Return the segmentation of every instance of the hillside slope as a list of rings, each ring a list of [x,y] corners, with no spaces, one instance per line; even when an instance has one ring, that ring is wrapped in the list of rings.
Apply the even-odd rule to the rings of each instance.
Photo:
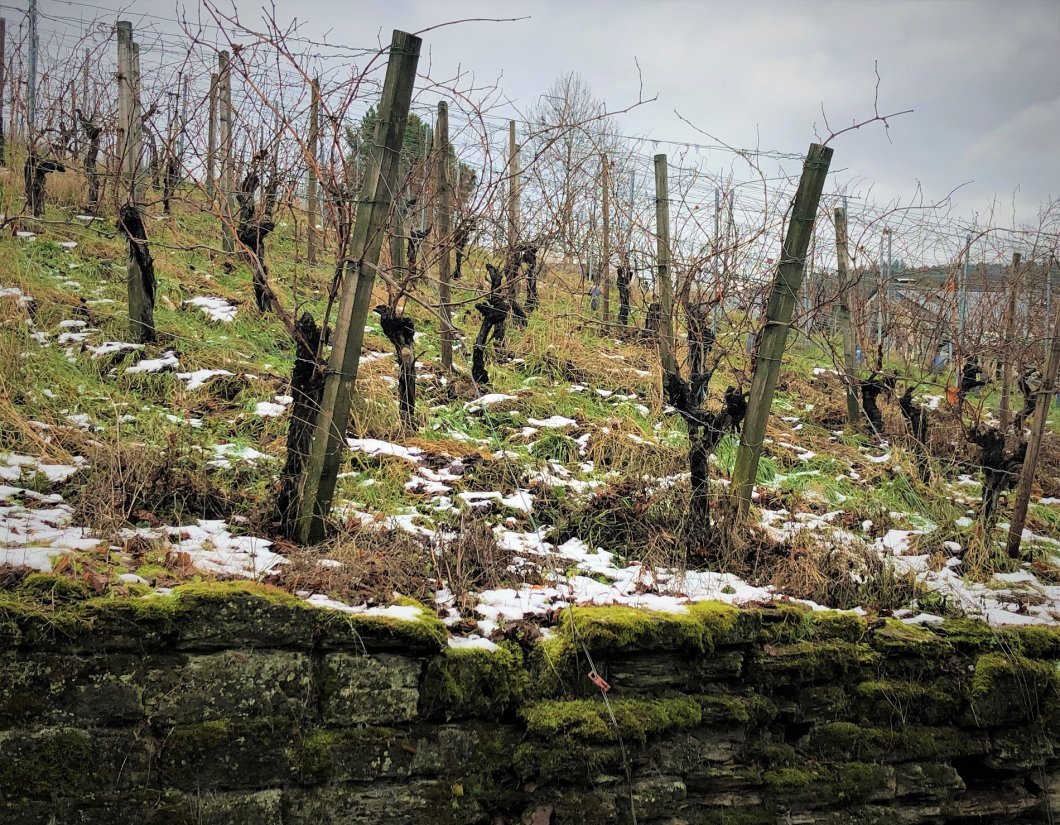
[[[1060,449],[1051,433],[1026,536],[1031,562],[1008,562],[976,529],[980,481],[940,389],[925,387],[918,394],[932,421],[932,477],[922,483],[895,402],[885,401],[885,441],[843,431],[843,389],[825,352],[802,338],[791,346],[774,409],[756,494],[758,528],[707,541],[685,529],[689,491],[684,423],[663,404],[656,352],[640,336],[601,337],[562,267],[545,267],[541,305],[526,329],[509,331],[504,351],[491,354],[491,386],[480,393],[470,380],[470,348],[458,346],[456,376],[439,370],[437,325],[430,314],[409,304],[417,325],[418,431],[402,432],[396,411],[394,353],[374,317],[367,327],[347,462],[340,483],[335,534],[322,546],[302,550],[276,538],[275,484],[284,458],[293,347],[283,324],[256,311],[246,267],[225,271],[213,219],[193,210],[148,222],[158,273],[157,344],[130,345],[125,310],[125,246],[109,219],[90,220],[53,208],[46,223],[0,237],[0,587],[13,587],[33,570],[80,582],[100,594],[131,598],[191,580],[246,577],[279,585],[322,606],[359,611],[407,596],[434,605],[457,636],[497,637],[525,618],[537,624],[568,604],[628,604],[680,612],[688,601],[714,599],[744,604],[787,598],[928,622],[942,615],[979,615],[998,625],[1060,620]],[[309,267],[296,256],[295,227],[281,223],[267,245],[273,283],[285,307],[322,316],[329,266]],[[479,324],[471,300],[486,279],[480,252],[453,298],[465,302],[456,321],[468,346]],[[744,349],[723,331],[718,344],[731,350],[713,383],[715,391],[747,381]],[[736,436],[728,436],[713,456],[720,504],[735,455]]]

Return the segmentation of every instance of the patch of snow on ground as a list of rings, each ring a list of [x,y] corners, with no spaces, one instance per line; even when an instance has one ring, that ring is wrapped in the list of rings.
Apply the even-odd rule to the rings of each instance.
[[[559,429],[569,427],[577,426],[577,421],[572,419],[557,415],[553,415],[546,419],[527,418],[527,423],[534,427]]]
[[[451,636],[447,639],[449,648],[466,649],[480,649],[490,651],[496,651],[499,647],[488,639],[479,636],[457,637]]]
[[[191,372],[177,372],[177,378],[186,382],[186,388],[190,391],[197,390],[211,379],[217,376],[233,376],[232,372],[222,369],[208,370],[210,369],[202,369]]]
[[[469,411],[475,411],[479,409],[508,401],[513,401],[518,400],[517,396],[500,393],[488,393],[472,401],[465,404],[465,408]]]
[[[73,510],[58,494],[47,495],[18,487],[2,485],[0,489],[0,565],[24,566],[43,571],[51,570],[55,558],[73,550],[91,550],[101,543],[85,528],[72,526]]]
[[[134,343],[110,341],[97,346],[86,345],[85,349],[91,353],[93,359],[124,351],[129,351],[142,349],[144,345]]]
[[[282,415],[288,406],[292,404],[294,400],[292,396],[282,395],[277,395],[274,402],[264,401],[257,403],[254,410],[255,414],[261,417],[278,417]]]
[[[168,528],[173,537],[179,540],[173,545],[176,552],[187,553],[191,562],[196,568],[208,572],[246,577],[257,577],[266,575],[286,562],[285,558],[269,549],[272,542],[263,538],[232,535],[225,520],[199,520],[196,525]]]
[[[126,368],[125,372],[129,374],[148,373],[160,372],[166,370],[175,370],[179,365],[179,360],[173,351],[166,351],[160,358],[154,359],[143,359],[135,365]]]
[[[226,300],[218,297],[199,296],[186,300],[182,303],[199,307],[212,320],[227,323],[233,321],[237,312],[237,307]]]
[[[416,447],[407,447],[382,440],[369,438],[348,438],[347,442],[350,449],[356,452],[363,452],[374,456],[387,455],[402,458],[417,463],[421,461],[423,451]]]

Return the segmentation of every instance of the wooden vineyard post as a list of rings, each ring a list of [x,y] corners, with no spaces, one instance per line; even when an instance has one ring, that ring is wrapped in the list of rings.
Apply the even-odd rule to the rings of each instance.
[[[1003,341],[1001,389],[999,405],[999,418],[1001,431],[1007,430],[1011,419],[1011,351],[1013,344],[1018,282],[1018,275],[1021,259],[1021,253],[1013,253],[1011,263],[1009,276],[1011,280],[1009,291],[1008,301],[1004,318],[1004,334]]]
[[[319,213],[318,183],[317,179],[319,151],[318,147],[319,137],[319,112],[320,108],[319,85],[319,78],[313,78],[311,89],[311,102],[308,140],[309,168],[307,180],[307,263],[316,265],[317,235],[317,225]]]
[[[850,426],[857,427],[859,420],[859,405],[857,389],[858,384],[856,366],[856,344],[851,315],[851,299],[852,287],[847,283],[849,259],[846,213],[845,208],[839,207],[834,210],[837,253],[837,268],[841,298],[840,311],[840,322],[842,326],[847,415]]]
[[[0,167],[6,164],[6,147],[3,123],[3,100],[5,85],[7,81],[6,72],[6,20],[0,16]],[[14,101],[12,101],[12,110],[14,107]]]
[[[217,149],[218,109],[218,76],[215,72],[210,77],[210,82],[208,102],[208,127],[205,188],[208,202],[213,203],[215,191],[215,166]]]
[[[144,129],[142,101],[140,91],[140,53],[139,44],[134,40],[132,44],[132,79],[131,86],[133,97],[132,107],[135,114],[131,121],[132,147],[132,155],[135,160],[135,166],[133,170],[134,194],[133,199],[139,209],[145,205],[148,176],[143,160]]]
[[[397,282],[401,282],[408,278],[409,272],[408,241],[409,237],[409,215],[406,206],[400,202],[395,204],[391,218],[391,230],[389,239],[391,266],[391,279]]]
[[[235,242],[233,222],[235,217],[232,205],[233,192],[232,187],[233,170],[232,165],[232,129],[230,57],[228,51],[221,51],[218,55],[218,107],[220,168],[218,181],[220,198],[221,223],[224,251],[229,254],[235,250]]]
[[[657,265],[656,278],[656,286],[660,307],[660,315],[658,331],[660,358],[664,375],[677,372],[677,364],[674,352],[673,309],[673,299],[670,269],[670,225],[667,160],[666,154],[656,154],[654,160],[656,203]]]
[[[600,173],[602,196],[601,210],[602,218],[602,251],[601,255],[602,299],[602,318],[605,326],[604,331],[607,335],[606,327],[610,322],[611,318],[610,307],[610,260],[611,256],[610,243],[609,165],[607,155],[601,155],[601,172]]]
[[[119,21],[116,27],[117,32],[119,105],[119,144],[122,177],[126,193],[125,203],[120,209],[119,228],[128,239],[127,284],[130,331],[135,341],[142,343],[154,340],[154,274],[139,203],[141,180],[142,122],[139,101],[137,61],[138,57],[131,22]]]
[[[516,139],[516,122],[512,119],[509,123],[509,147],[507,219],[507,240],[509,260],[513,274],[515,269],[516,248],[519,242],[519,211],[520,207],[519,154],[519,148]],[[508,275],[511,279],[508,286],[510,300],[518,300],[519,294],[519,286],[512,275]]]
[[[766,309],[766,320],[759,339],[748,404],[732,481],[738,504],[738,512],[743,517],[749,508],[766,426],[792,315],[804,274],[806,255],[833,150],[821,144],[811,144],[803,168],[773,285]]]
[[[351,236],[347,270],[345,275],[322,397],[299,490],[296,535],[301,543],[321,540],[331,508],[341,457],[345,448],[346,429],[356,380],[365,324],[372,302],[372,291],[392,195],[397,183],[400,152],[406,128],[422,39],[410,34],[394,30],[374,135],[370,149],[354,227]]]
[[[132,23],[125,21],[119,21],[116,27],[117,35],[118,93],[118,110],[119,146],[121,165],[121,172],[128,201],[135,201],[135,182],[139,161],[136,144],[136,128],[135,121],[139,119],[139,112],[135,109],[136,97],[134,88],[135,76],[133,65],[133,39]]]
[[[434,223],[436,227],[438,247],[438,291],[440,323],[440,351],[442,367],[448,372],[452,372],[453,348],[453,332],[450,301],[451,259],[451,240],[452,192],[449,170],[450,145],[449,140],[448,107],[446,101],[439,101],[437,108],[437,118],[435,140],[435,190],[437,201]]]
[[[1058,304],[1051,339],[1041,386],[1035,407],[1031,433],[1021,471],[1017,495],[1010,524],[1007,545],[1009,556],[1015,558],[1019,556],[1022,536],[1027,514],[1039,454],[1053,400],[1058,390],[1057,375],[1060,364],[1060,306]]]

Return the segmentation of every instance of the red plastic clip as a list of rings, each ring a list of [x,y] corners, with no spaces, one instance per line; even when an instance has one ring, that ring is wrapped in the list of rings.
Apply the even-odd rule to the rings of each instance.
[[[588,673],[588,677],[591,682],[599,688],[602,692],[606,693],[610,691],[611,687],[595,670]]]

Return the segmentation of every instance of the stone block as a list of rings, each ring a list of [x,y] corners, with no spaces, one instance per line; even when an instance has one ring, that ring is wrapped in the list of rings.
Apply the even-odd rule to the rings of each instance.
[[[227,651],[222,653],[187,655],[177,667],[154,668],[145,675],[144,705],[150,719],[157,722],[181,724],[227,719],[273,717],[302,720],[314,713],[312,661],[308,654],[285,651]]]
[[[286,749],[297,733],[290,719],[282,719],[221,720],[176,726],[163,736],[159,768],[165,787],[191,791],[208,791],[278,787],[286,783],[291,770]]]
[[[364,655],[339,652],[325,655],[323,685],[323,720],[325,724],[342,725],[355,725],[370,724],[383,725],[410,721],[416,718],[419,701],[419,682],[423,666],[419,660],[392,654]]]
[[[156,743],[131,731],[54,727],[34,730],[12,730],[0,732],[0,798],[11,800],[57,800],[144,787],[153,781],[153,760]]]
[[[130,654],[117,654],[82,657],[66,654],[17,651],[0,655],[0,724],[23,722],[99,726],[138,721],[144,717],[139,676],[141,671],[141,657]]]

